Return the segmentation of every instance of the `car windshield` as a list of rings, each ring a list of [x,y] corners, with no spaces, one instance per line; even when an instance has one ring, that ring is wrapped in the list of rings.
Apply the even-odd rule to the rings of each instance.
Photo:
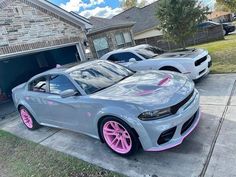
[[[159,55],[150,50],[144,49],[139,49],[135,51],[137,52],[137,53],[146,59],[154,58],[155,57]]]
[[[122,66],[108,62],[107,62],[102,61],[94,63],[88,64],[72,71],[69,73],[70,75],[77,83],[87,94],[91,94],[99,91],[109,87],[130,76],[133,75],[134,72]]]

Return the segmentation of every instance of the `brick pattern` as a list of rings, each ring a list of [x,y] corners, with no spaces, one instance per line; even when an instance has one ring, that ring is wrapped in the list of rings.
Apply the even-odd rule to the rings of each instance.
[[[53,13],[39,7],[27,0],[8,0],[0,2],[0,55],[5,54],[23,51],[33,49],[46,47],[79,41],[87,38],[86,37],[81,27],[77,26],[54,14]]]
[[[43,48],[65,44],[70,43],[77,42],[81,39],[78,37],[74,37],[72,38],[67,38],[61,39],[50,41],[46,41],[33,43],[29,44],[25,44],[10,46],[8,46],[0,48],[0,55],[5,54],[7,54],[19,52],[30,50],[36,49]]]

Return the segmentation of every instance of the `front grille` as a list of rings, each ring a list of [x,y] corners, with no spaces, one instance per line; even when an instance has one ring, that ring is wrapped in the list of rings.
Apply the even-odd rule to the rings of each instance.
[[[158,139],[157,143],[160,145],[168,142],[172,139],[174,135],[177,128],[178,127],[174,127],[172,128],[167,130],[162,133]]]
[[[190,119],[183,124],[181,131],[181,135],[184,133],[190,128],[194,121],[196,117],[196,113],[197,114],[196,112]]]
[[[196,61],[195,62],[195,66],[199,66],[200,65],[207,60],[207,56],[204,56],[204,57]]]
[[[172,115],[173,114],[174,114],[184,105],[190,100],[194,93],[194,89],[190,94],[190,95],[185,98],[184,100],[179,103],[175,105],[170,107]]]

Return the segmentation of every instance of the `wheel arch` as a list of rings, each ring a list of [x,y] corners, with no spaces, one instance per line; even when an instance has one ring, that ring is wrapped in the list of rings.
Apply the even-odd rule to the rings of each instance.
[[[169,66],[164,66],[162,67],[158,70],[162,70],[173,71],[181,73],[181,72],[177,67]]]
[[[36,120],[37,121],[38,121],[37,118],[37,116],[33,110],[30,106],[31,105],[27,104],[27,102],[23,101],[24,102],[19,102],[16,106],[17,110],[19,111],[19,110],[21,106],[25,107]]]
[[[185,67],[179,62],[175,61],[172,61],[168,62],[162,62],[159,67],[159,70],[164,70],[164,68],[174,68],[180,72],[181,73],[185,73],[186,71]]]
[[[97,124],[97,129],[98,133],[97,131],[100,140],[103,144],[104,142],[104,141],[101,134],[100,129],[101,124],[103,119],[111,117],[110,118],[120,119],[119,120],[127,124],[138,138],[139,138],[139,136],[137,132],[133,127],[134,126],[131,126],[129,122],[124,120],[124,119],[121,118],[117,116],[106,114],[108,115],[104,115],[98,119]]]

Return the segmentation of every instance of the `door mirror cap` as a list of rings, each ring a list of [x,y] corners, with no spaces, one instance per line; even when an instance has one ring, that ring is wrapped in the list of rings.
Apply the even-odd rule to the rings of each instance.
[[[67,89],[69,90],[62,91],[60,94],[61,98],[65,98],[74,96],[78,93],[76,91],[72,89]]]
[[[130,58],[129,61],[130,62],[136,62],[138,61],[134,58]]]

